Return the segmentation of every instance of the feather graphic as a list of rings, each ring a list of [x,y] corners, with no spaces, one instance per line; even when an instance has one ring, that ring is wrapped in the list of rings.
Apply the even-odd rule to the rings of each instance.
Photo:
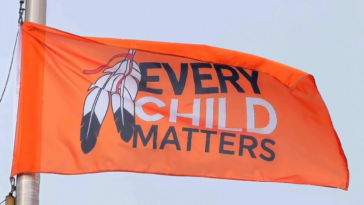
[[[83,115],[81,125],[81,145],[82,151],[86,154],[90,152],[94,148],[103,121],[107,112],[108,107],[109,103],[109,93],[101,88],[94,88],[87,96],[85,100]]]
[[[90,92],[85,99],[83,115],[81,126],[81,149],[86,154],[90,152],[95,147],[98,136],[110,102],[109,93],[111,94],[111,101],[114,118],[118,133],[125,142],[129,142],[133,135],[135,124],[134,108],[136,103],[134,103],[138,89],[138,84],[141,78],[140,70],[138,65],[133,59],[135,52],[134,50],[130,50],[127,54],[118,54],[114,56],[104,65],[94,70],[84,70],[83,73],[88,74],[95,74],[104,69],[103,73],[109,73],[102,76],[93,84],[89,88]],[[125,59],[108,68],[109,64],[117,57],[125,57]]]
[[[135,100],[138,90],[138,83],[141,78],[139,66],[132,60],[128,59],[121,63],[120,69],[114,71],[118,76],[114,81],[112,89],[112,94],[111,98],[112,108],[114,116],[114,120],[119,134],[122,140],[126,142],[129,142],[134,133],[135,121]],[[135,51],[131,51],[128,53],[135,55]],[[109,70],[104,70],[106,71],[112,72],[113,68]]]

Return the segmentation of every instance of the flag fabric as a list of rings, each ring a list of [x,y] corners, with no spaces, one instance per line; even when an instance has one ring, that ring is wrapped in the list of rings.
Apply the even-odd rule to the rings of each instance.
[[[22,25],[21,36],[22,59],[16,135],[11,176],[29,172],[62,174],[66,175],[117,171],[255,181],[293,183],[332,187],[348,190],[349,174],[346,158],[324,102],[319,93],[312,75],[273,61],[245,53],[202,45],[172,43],[88,37],[82,37],[37,24],[27,22]]]

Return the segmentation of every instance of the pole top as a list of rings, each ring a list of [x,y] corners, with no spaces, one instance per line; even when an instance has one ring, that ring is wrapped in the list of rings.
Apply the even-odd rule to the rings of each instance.
[[[46,25],[46,16],[47,0],[26,0],[25,5],[26,3],[25,20],[26,21],[27,21],[39,24]],[[21,1],[23,0],[19,0]]]

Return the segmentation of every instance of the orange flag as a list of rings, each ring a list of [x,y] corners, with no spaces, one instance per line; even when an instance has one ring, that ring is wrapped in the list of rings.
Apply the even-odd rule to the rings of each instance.
[[[64,174],[80,174],[113,171],[119,171],[257,181],[280,182],[334,187],[347,190],[349,182],[348,165],[338,137],[334,129],[327,109],[316,87],[314,78],[305,72],[259,57],[234,51],[200,45],[83,37],[78,36],[40,25],[26,22],[22,26],[22,65],[15,148],[11,175],[28,172]]]

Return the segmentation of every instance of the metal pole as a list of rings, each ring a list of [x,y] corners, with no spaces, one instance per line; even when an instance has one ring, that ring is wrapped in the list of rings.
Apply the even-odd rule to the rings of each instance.
[[[46,16],[47,0],[26,0],[25,20],[26,21],[46,25]]]
[[[25,173],[17,175],[16,196],[16,205],[39,205],[39,194],[40,178],[40,174],[37,173],[33,174],[28,173]],[[46,16],[47,0],[26,0],[25,15],[25,21],[46,25]]]
[[[19,174],[21,175],[17,175],[16,196],[16,205],[39,205],[39,195],[40,175],[38,174]]]

